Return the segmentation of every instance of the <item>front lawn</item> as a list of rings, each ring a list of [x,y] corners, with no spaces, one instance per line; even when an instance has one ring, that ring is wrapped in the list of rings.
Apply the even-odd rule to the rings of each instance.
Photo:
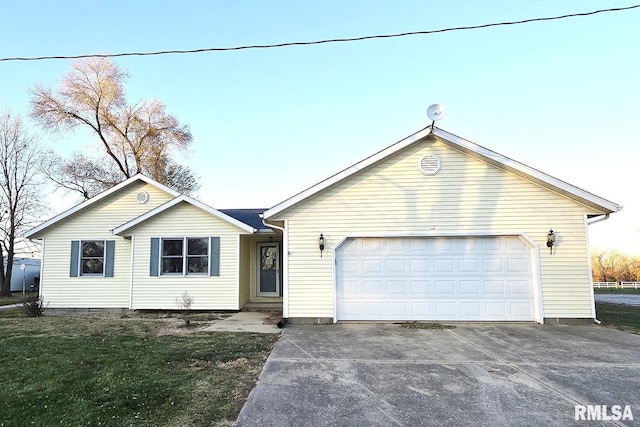
[[[179,319],[157,317],[137,317],[123,318],[105,315],[22,317],[18,309],[0,310],[0,368],[2,372],[2,391],[0,395],[0,426],[27,425],[97,425],[209,426],[216,423],[232,423],[250,392],[278,335],[236,333],[238,334],[195,332]]]
[[[627,288],[623,289],[619,288],[594,288],[594,293],[601,294],[631,294],[640,295],[640,289]]]
[[[601,321],[603,326],[607,326],[626,331],[640,334],[640,307],[601,303],[596,303],[596,308],[597,318]]]
[[[20,304],[25,296],[30,294],[23,295],[21,292],[13,292],[11,297],[0,297],[0,306],[18,304]]]

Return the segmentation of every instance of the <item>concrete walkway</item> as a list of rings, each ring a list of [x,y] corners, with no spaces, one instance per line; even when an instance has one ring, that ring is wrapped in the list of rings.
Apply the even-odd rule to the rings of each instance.
[[[0,309],[6,309],[19,307],[22,305],[20,304],[14,304],[10,305],[2,305],[1,304]]]
[[[219,322],[205,329],[205,331],[222,332],[243,332],[280,334],[282,330],[275,325],[265,324],[265,320],[269,317],[270,313],[256,312],[238,312],[230,317]]]

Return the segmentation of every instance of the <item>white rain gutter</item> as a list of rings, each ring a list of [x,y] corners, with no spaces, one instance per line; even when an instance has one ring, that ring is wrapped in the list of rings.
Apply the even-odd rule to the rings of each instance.
[[[605,220],[609,219],[610,215],[608,212],[607,214],[594,220],[590,222],[587,222],[587,225],[591,225]]]

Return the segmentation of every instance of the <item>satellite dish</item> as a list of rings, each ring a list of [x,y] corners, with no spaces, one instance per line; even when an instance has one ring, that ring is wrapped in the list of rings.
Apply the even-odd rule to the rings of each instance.
[[[434,122],[439,120],[443,118],[445,111],[444,107],[440,104],[433,104],[428,107],[427,111],[427,115],[429,119],[430,119]]]

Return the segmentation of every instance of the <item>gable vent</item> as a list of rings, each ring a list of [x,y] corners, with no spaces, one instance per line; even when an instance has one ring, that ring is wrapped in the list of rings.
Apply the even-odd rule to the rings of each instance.
[[[441,168],[441,163],[439,158],[435,156],[431,155],[424,155],[420,160],[419,164],[419,168],[423,175],[432,176],[438,173]]]
[[[141,204],[142,204],[146,203],[149,199],[149,194],[145,191],[141,191],[136,194],[136,201]]]

